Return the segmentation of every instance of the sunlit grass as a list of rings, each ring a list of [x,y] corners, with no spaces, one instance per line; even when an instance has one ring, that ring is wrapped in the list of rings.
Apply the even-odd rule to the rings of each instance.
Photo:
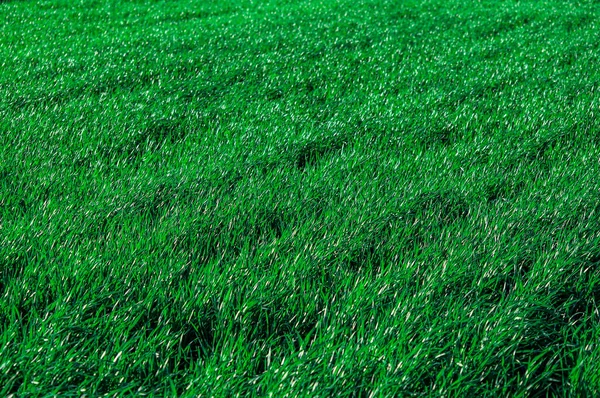
[[[31,396],[65,395],[290,396],[592,396],[600,393],[599,305],[600,296],[600,68],[600,4],[593,1],[393,1],[389,0],[145,1],[7,1],[0,5],[0,395]]]

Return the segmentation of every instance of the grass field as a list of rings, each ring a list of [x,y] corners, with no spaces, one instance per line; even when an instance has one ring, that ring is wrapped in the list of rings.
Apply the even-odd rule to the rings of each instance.
[[[433,0],[137,0],[1,0],[0,11],[0,396],[212,396],[335,397],[442,396],[591,396],[600,394],[600,9],[599,1]]]

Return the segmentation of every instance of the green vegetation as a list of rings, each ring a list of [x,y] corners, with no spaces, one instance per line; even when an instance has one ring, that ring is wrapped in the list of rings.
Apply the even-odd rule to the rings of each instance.
[[[600,395],[600,3],[596,1],[331,0],[3,1],[0,11],[0,396],[99,395],[247,396],[491,396]]]

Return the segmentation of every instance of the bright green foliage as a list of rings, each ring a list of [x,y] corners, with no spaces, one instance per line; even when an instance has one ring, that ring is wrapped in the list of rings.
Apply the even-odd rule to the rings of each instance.
[[[97,395],[222,396],[249,395],[296,396],[591,396],[600,394],[600,9],[599,1],[401,0],[89,0],[1,0],[0,9],[0,396]]]

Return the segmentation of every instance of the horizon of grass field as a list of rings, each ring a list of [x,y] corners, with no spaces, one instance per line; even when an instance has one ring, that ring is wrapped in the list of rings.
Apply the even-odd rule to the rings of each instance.
[[[600,3],[594,1],[284,0],[195,1],[25,0],[0,2],[0,369],[0,396],[92,395],[230,396],[239,395],[310,396],[592,396],[600,393],[599,313],[600,287],[600,71]]]

